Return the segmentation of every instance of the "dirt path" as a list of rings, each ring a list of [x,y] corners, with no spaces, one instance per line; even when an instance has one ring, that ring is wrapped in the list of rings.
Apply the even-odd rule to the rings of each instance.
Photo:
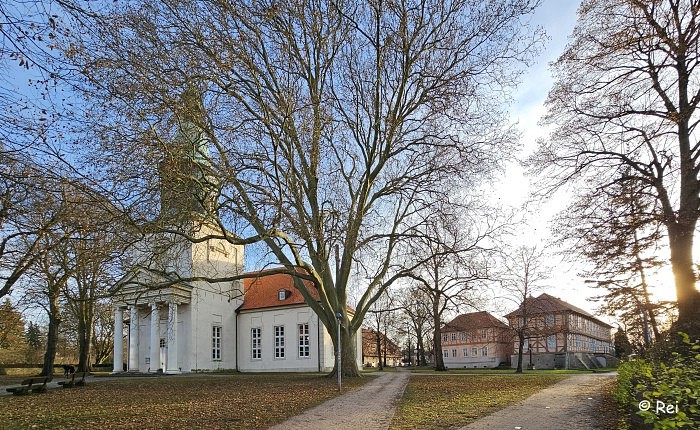
[[[319,430],[339,429],[348,430],[382,430],[387,429],[391,422],[398,402],[402,396],[409,377],[409,372],[398,371],[386,373],[365,384],[362,388],[327,401],[322,404],[271,428],[271,430],[286,430],[290,429]]]
[[[599,429],[597,418],[598,412],[602,407],[601,388],[617,376],[613,373],[575,375],[535,394],[525,400],[510,406],[460,429],[465,430],[511,429],[520,430],[580,430]]]

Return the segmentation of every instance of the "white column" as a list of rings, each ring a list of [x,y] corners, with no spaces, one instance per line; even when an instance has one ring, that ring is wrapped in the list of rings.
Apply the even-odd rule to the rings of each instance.
[[[117,306],[114,311],[114,342],[113,353],[114,351],[113,360],[113,373],[118,373],[123,371],[123,309]]]
[[[139,371],[139,347],[138,324],[138,318],[139,316],[138,309],[135,305],[131,305],[130,308],[129,342],[129,350],[128,371]]]
[[[167,373],[179,373],[180,371],[178,366],[177,323],[177,303],[169,303],[168,314],[168,324],[167,329],[168,333],[167,365]]]
[[[158,305],[155,303],[151,303],[151,319],[150,342],[150,364],[149,366],[150,372],[157,372],[160,367],[160,331],[159,327],[160,321]]]

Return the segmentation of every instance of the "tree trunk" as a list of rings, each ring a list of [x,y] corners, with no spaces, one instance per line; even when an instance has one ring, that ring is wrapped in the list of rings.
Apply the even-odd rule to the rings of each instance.
[[[518,356],[516,372],[514,373],[523,373],[522,361],[523,361],[524,339],[524,334],[522,330],[521,329],[518,333],[519,344],[518,349]]]
[[[91,362],[90,362],[92,347],[92,338],[94,318],[89,308],[91,305],[86,301],[80,305],[82,316],[80,314],[78,328],[79,352],[78,372],[87,372],[91,371]]]
[[[342,373],[343,377],[358,377],[362,375],[357,365],[356,356],[356,331],[348,329],[346,323],[343,323],[341,330],[342,345],[341,358]],[[335,358],[333,371],[328,376],[330,377],[337,376],[338,369],[337,366],[337,356],[336,354]],[[335,350],[337,354],[337,326],[332,335]]]
[[[419,366],[427,366],[425,350],[423,337],[421,333],[417,331],[417,355],[418,353],[417,361]]]
[[[671,256],[671,260],[675,281],[679,317],[674,330],[686,332],[693,339],[700,337],[700,294],[695,286],[695,275],[692,258],[693,232],[676,225],[669,229],[669,240]],[[694,222],[692,227],[694,231]]]
[[[49,311],[48,313],[49,319],[46,350],[44,358],[41,376],[52,376],[57,348],[60,319],[59,300],[58,288],[49,286]]]
[[[381,340],[379,331],[377,331],[376,334],[376,347],[378,363],[379,370],[383,370],[382,362],[381,345]]]
[[[438,309],[439,303],[439,295],[438,297],[433,299],[433,321],[434,327],[433,338],[433,342],[435,361],[435,370],[440,371],[445,371],[446,369],[444,362],[442,351],[441,341],[440,324],[440,314]]]

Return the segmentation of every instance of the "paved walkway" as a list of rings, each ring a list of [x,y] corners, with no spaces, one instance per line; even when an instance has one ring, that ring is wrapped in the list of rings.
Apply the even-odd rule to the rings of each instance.
[[[322,404],[271,428],[270,430],[287,430],[291,429],[310,430],[326,430],[330,429],[357,430],[384,430],[388,428],[393,417],[397,403],[402,396],[409,377],[409,372],[399,370],[395,372],[387,372],[364,385],[361,389],[353,391],[325,402]]]
[[[460,430],[514,429],[519,430],[586,430],[598,428],[596,417],[601,404],[600,393],[600,387],[617,376],[614,372],[592,374],[574,375],[550,387],[539,392],[520,402],[478,420]]]

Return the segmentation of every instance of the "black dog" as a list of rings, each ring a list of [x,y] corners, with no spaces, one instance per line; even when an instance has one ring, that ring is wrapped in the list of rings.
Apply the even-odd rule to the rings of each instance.
[[[75,373],[75,367],[72,365],[62,365],[62,367],[64,370],[64,377],[68,377],[68,375],[73,375],[71,374]]]

